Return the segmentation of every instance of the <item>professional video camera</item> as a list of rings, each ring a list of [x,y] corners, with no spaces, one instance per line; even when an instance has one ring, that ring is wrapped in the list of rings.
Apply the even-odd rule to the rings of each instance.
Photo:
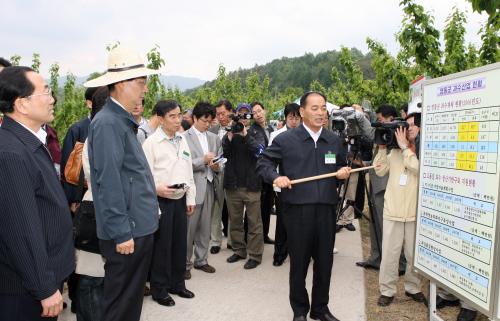
[[[396,129],[401,127],[408,129],[409,127],[408,123],[400,119],[397,119],[389,123],[384,123],[378,122],[371,124],[375,129],[374,143],[378,145],[385,145],[389,148],[399,148],[395,134],[396,133]]]
[[[337,131],[341,137],[351,137],[360,136],[363,134],[361,128],[359,127],[358,120],[355,109],[351,107],[344,107],[346,108],[336,110],[332,110],[331,114],[332,124],[332,130]]]
[[[253,114],[251,113],[246,113],[242,114],[236,114],[232,115],[233,124],[229,127],[225,127],[226,131],[234,133],[238,133],[243,131],[244,127],[244,125],[239,121],[242,120],[248,120],[253,119]]]

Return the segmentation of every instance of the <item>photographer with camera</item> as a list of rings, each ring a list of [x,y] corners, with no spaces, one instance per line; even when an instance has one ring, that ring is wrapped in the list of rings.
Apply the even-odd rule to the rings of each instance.
[[[421,291],[421,280],[412,270],[411,263],[413,259],[417,198],[419,163],[416,153],[415,140],[419,132],[419,127],[415,125],[415,118],[419,118],[421,114],[410,114],[404,122],[394,122],[390,124],[386,124],[375,134],[375,141],[378,145],[379,151],[374,159],[375,171],[378,176],[385,176],[388,172],[389,176],[385,197],[383,218],[382,257],[379,278],[379,286],[381,294],[377,302],[378,306],[387,306],[391,304],[397,291],[398,265],[402,247],[407,260],[407,264],[405,276],[405,295],[417,302],[427,304],[427,300]],[[387,147],[392,145],[394,147],[388,155]]]
[[[244,269],[252,269],[258,266],[261,262],[264,245],[260,204],[261,191],[262,185],[260,177],[256,173],[255,167],[257,159],[263,151],[264,145],[264,137],[257,132],[248,130],[249,123],[253,116],[250,104],[240,103],[236,109],[236,113],[233,117],[233,122],[227,133],[222,140],[223,153],[227,161],[225,166],[224,187],[226,191],[226,200],[229,213],[229,232],[232,243],[234,254],[227,259],[227,263],[233,263],[246,258],[248,253],[249,259],[244,265]],[[244,224],[243,220],[245,208],[248,222],[248,228],[247,243],[245,239]]]

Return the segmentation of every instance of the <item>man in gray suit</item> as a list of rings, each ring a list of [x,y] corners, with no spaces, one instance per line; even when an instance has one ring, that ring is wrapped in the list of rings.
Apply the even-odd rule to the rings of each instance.
[[[224,229],[227,233],[228,239],[227,241],[228,249],[231,245],[231,240],[228,232],[229,228],[227,207],[225,205],[225,194],[223,185],[224,177],[224,172],[222,167],[216,176],[214,181],[215,189],[215,202],[212,217],[211,228],[210,251],[212,254],[216,254],[220,251],[223,234],[222,224],[224,224]],[[232,104],[227,100],[220,100],[215,107],[216,112],[216,116],[219,124],[209,129],[209,131],[217,135],[221,141],[227,131],[225,128],[229,126],[231,122],[231,118],[233,111]]]
[[[207,131],[209,126],[215,115],[215,108],[207,102],[198,102],[195,106],[192,112],[193,122],[193,126],[185,133],[185,137],[191,151],[192,157],[193,174],[196,187],[196,206],[193,215],[188,218],[187,249],[187,261],[185,278],[189,279],[191,275],[190,271],[192,267],[203,271],[207,273],[215,273],[215,268],[209,265],[207,259],[211,228],[211,218],[214,202],[214,179],[219,168],[218,163],[214,163],[214,158],[221,153],[221,142],[216,134]],[[193,264],[191,260],[193,253],[193,245],[195,258]]]

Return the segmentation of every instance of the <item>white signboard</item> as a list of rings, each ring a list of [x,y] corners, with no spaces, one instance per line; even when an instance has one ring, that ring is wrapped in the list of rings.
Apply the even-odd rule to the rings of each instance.
[[[414,266],[419,271],[475,306],[484,313],[491,316],[493,312],[493,294],[497,290],[495,265],[497,261],[495,257],[497,217],[500,172],[499,165],[500,99],[500,64],[495,64],[473,70],[427,81],[423,84],[423,93],[420,162],[420,176]]]
[[[409,94],[408,113],[409,114],[417,112],[421,112],[421,108],[417,106],[419,105],[418,104],[422,102],[422,91],[423,87],[422,86],[427,77],[424,76],[420,76],[413,81],[412,81],[409,87]]]

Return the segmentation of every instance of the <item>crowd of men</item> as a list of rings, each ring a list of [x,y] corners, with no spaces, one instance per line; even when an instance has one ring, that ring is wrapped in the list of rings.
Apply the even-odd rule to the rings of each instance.
[[[260,102],[232,104],[225,99],[217,103],[198,102],[192,109],[184,112],[178,102],[171,100],[158,101],[149,120],[143,117],[143,102],[147,89],[147,77],[157,72],[147,68],[135,50],[119,46],[109,52],[107,73],[86,83],[85,97],[90,115],[69,127],[61,149],[50,148],[51,123],[54,119],[54,97],[43,78],[29,67],[12,67],[4,60],[0,61],[6,68],[0,71],[0,111],[4,116],[0,132],[0,202],[2,206],[2,222],[0,229],[0,320],[56,320],[63,308],[62,285],[68,281],[69,295],[78,321],[140,320],[144,295],[150,295],[161,306],[175,306],[173,295],[188,299],[196,295],[185,287],[193,268],[210,274],[217,271],[208,261],[208,253],[220,253],[224,233],[233,254],[226,259],[229,264],[244,260],[243,269],[255,269],[261,264],[265,243],[274,245],[273,266],[280,266],[290,256],[289,296],[294,321],[306,321],[308,312],[313,320],[338,321],[328,308],[335,235],[343,228],[353,231],[354,212],[360,198],[364,202],[364,173],[351,175],[351,167],[361,167],[373,161],[375,168],[369,172],[369,194],[375,205],[371,215],[371,256],[357,266],[380,270],[378,305],[384,307],[393,303],[398,275],[405,274],[405,295],[418,302],[428,304],[421,290],[421,279],[412,269],[419,162],[418,145],[420,114],[404,115],[409,127],[396,129],[397,144],[389,149],[384,144],[373,145],[374,131],[362,107],[352,106],[363,136],[370,142],[370,160],[362,159],[339,131],[331,130],[325,96],[318,92],[307,92],[300,98],[300,104],[290,103],[284,109],[284,126],[277,130],[267,124],[265,106]],[[94,214],[97,251],[74,245],[72,215]],[[78,142],[83,144],[81,180],[77,185],[67,182],[65,170]],[[395,107],[381,104],[375,112],[378,122],[391,122],[398,116]],[[311,301],[305,283],[310,260],[314,263]],[[334,172],[337,176],[296,184],[292,180]],[[457,300],[442,291],[437,307],[459,304]],[[476,312],[464,306],[457,320],[474,320]],[[269,236],[270,215],[273,209],[277,216],[274,242]]]

